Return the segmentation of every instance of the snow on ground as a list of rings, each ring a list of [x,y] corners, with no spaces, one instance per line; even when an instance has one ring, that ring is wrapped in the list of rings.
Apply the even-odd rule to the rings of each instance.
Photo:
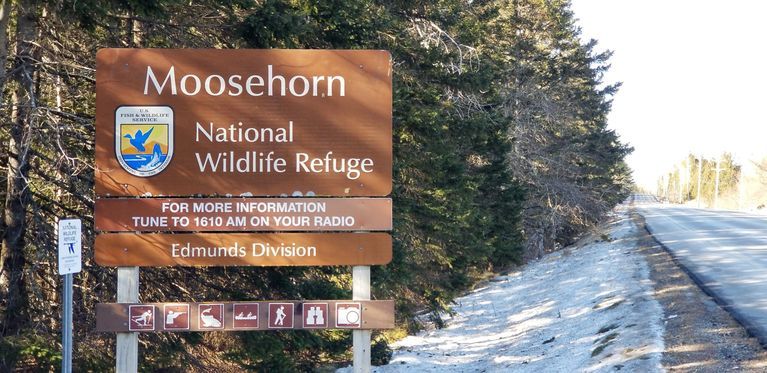
[[[663,310],[653,297],[647,264],[641,254],[634,252],[636,228],[624,213],[619,211],[614,222],[607,227],[608,241],[599,239],[580,248],[572,248],[546,256],[540,261],[527,265],[518,272],[493,279],[484,286],[457,300],[454,317],[447,319],[447,327],[407,337],[391,346],[396,350],[389,365],[374,368],[376,372],[585,372],[622,370],[647,372],[662,371],[660,360],[663,349]]]

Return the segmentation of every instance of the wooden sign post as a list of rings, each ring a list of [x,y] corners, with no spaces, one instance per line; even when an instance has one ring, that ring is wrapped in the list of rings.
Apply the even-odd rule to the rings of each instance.
[[[370,372],[371,368],[371,331],[367,329],[365,330],[355,330],[352,332],[353,340],[353,368],[355,372]],[[353,266],[353,300],[370,300],[370,266]]]
[[[118,267],[118,303],[97,305],[98,330],[117,332],[117,372],[137,371],[137,332],[229,330],[311,329],[353,329],[355,372],[370,371],[370,329],[394,327],[393,301],[370,301],[370,265],[383,265],[392,261],[392,200],[387,197],[392,191],[392,64],[389,52],[365,50],[272,50],[102,49],[97,53],[96,88],[95,258],[98,265]],[[319,265],[353,265],[353,299],[349,301],[275,301],[138,304],[138,268],[142,266],[314,266]]]
[[[137,372],[138,368],[138,333],[129,331],[127,332],[118,332],[116,336],[116,372]],[[117,267],[117,303],[131,303],[138,302],[139,298],[139,267]]]

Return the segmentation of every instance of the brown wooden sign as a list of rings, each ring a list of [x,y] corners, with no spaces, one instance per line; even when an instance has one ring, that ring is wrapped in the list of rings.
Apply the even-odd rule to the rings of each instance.
[[[106,233],[97,236],[95,242],[95,259],[98,264],[104,266],[312,266],[335,265],[378,265],[390,263],[392,256],[392,246],[391,235],[384,233],[256,233],[140,234]]]
[[[384,231],[392,230],[392,208],[391,199],[377,198],[173,198],[110,199],[96,199],[94,216],[96,230],[113,232],[126,231],[134,232],[141,231],[145,232],[262,231]]]
[[[290,330],[301,329],[394,329],[394,302],[390,300],[373,301],[349,300],[312,300],[310,301],[279,301],[179,303],[151,303],[139,304],[117,303],[101,303],[96,305],[96,332],[171,332],[204,331]]]
[[[392,156],[392,99],[390,54],[384,51],[342,50],[226,50],[160,49],[101,49],[97,55],[96,90],[96,158],[95,191],[98,196],[186,196],[207,195],[230,196],[385,196],[391,192]]]

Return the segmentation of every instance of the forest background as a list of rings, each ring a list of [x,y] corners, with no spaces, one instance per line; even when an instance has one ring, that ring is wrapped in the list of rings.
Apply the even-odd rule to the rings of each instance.
[[[0,261],[0,371],[15,369],[56,369],[60,363],[60,277],[57,271],[55,223],[61,216],[84,219],[84,270],[74,278],[75,368],[79,371],[107,371],[114,365],[114,335],[94,333],[94,304],[115,301],[116,270],[95,265],[93,257],[95,55],[99,48],[254,48],[385,49],[393,56],[394,133],[394,259],[389,265],[372,268],[373,297],[396,300],[399,333],[422,327],[414,316],[428,317],[439,326],[453,299],[487,274],[502,271],[572,242],[629,193],[632,178],[623,158],[631,151],[605,123],[617,85],[601,82],[611,53],[596,50],[596,42],[583,43],[567,0],[392,1],[374,0],[111,0],[0,0],[0,167],[2,215]],[[349,358],[351,339],[349,331],[142,334],[140,369],[171,371],[245,369],[268,371],[307,370]],[[142,302],[294,299],[343,299],[351,296],[351,272],[349,267],[219,268],[142,268],[140,293]],[[397,332],[375,333],[374,361],[387,361],[387,343]]]

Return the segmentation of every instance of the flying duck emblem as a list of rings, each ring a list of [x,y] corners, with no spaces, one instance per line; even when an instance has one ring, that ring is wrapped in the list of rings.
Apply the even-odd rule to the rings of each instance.
[[[165,169],[170,162],[173,154],[173,137],[174,121],[172,108],[165,106],[121,106],[115,112],[115,153],[118,161],[124,170],[135,176],[148,177],[156,175]]]

